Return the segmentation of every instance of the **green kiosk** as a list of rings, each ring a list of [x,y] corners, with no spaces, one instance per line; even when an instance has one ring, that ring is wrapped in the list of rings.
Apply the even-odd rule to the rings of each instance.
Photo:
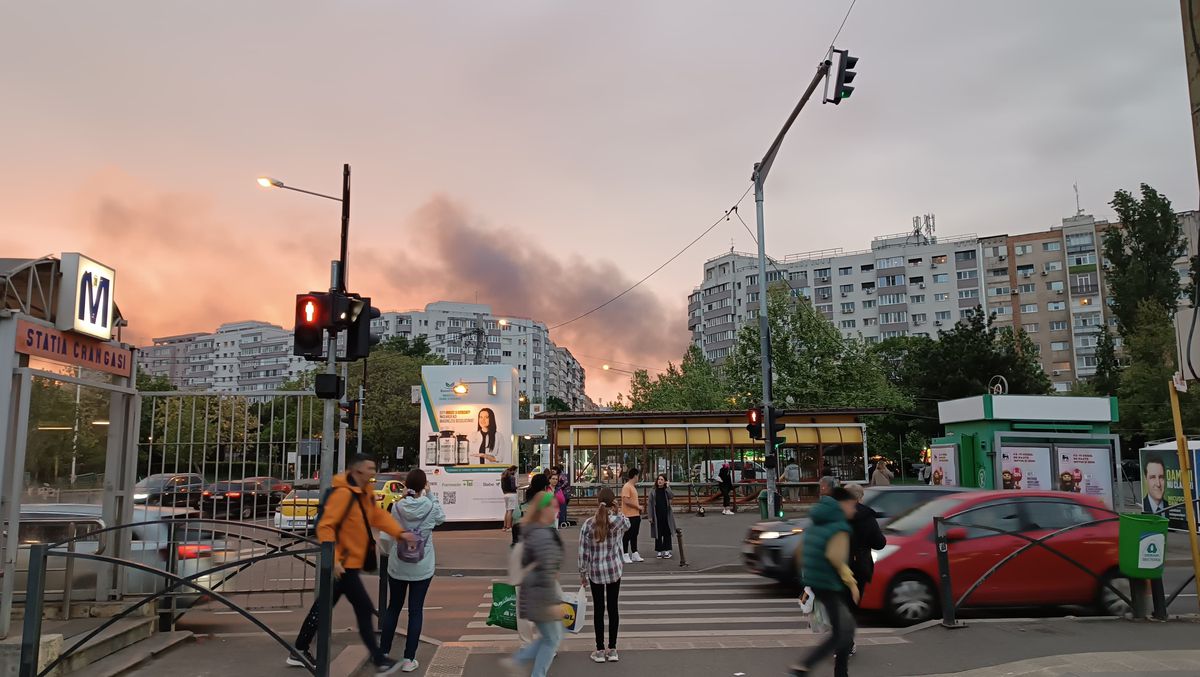
[[[1119,479],[1120,442],[1117,435],[1111,434],[1110,425],[1118,420],[1117,398],[988,394],[939,403],[939,419],[947,433],[930,444],[931,484],[1013,490],[1049,490],[1073,492],[1101,497],[1110,508],[1114,507],[1115,481]]]

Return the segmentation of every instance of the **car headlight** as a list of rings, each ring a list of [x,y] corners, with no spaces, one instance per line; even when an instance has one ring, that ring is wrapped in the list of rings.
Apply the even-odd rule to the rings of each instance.
[[[758,535],[759,540],[772,540],[782,538],[786,536],[802,533],[804,529],[800,528],[795,528],[788,531],[766,531],[762,532]]]
[[[899,546],[893,545],[885,545],[881,550],[872,550],[871,554],[872,556],[873,562],[878,562],[889,556],[899,550]]]
[[[135,493],[132,497],[136,500],[144,500],[148,498],[149,494],[145,493]]]

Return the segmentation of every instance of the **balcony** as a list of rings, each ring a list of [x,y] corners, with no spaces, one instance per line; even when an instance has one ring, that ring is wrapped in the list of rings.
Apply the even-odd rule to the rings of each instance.
[[[1071,292],[1073,296],[1087,296],[1099,294],[1100,289],[1098,285],[1071,285]]]

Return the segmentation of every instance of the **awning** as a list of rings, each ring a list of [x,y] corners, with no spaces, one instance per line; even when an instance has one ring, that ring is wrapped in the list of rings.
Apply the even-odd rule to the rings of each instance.
[[[628,448],[683,447],[705,447],[724,448],[761,445],[760,441],[752,440],[744,427],[707,426],[683,427],[647,427],[632,425],[610,428],[579,427],[574,429],[574,443],[575,447],[592,448],[601,447],[605,448],[624,447]],[[863,440],[863,429],[857,426],[802,426],[785,428],[783,435],[787,445],[846,444],[861,444]],[[557,445],[568,449],[572,443],[570,426],[564,422],[557,430]]]

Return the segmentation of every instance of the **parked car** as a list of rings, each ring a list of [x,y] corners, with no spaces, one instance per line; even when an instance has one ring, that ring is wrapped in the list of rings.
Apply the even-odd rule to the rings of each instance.
[[[162,473],[151,475],[136,483],[134,491],[134,504],[139,505],[161,505],[173,507],[200,507],[202,495],[206,483],[201,475],[189,473]]]
[[[794,555],[801,542],[804,530],[808,528],[810,521],[806,516],[789,520],[760,522],[751,527],[743,544],[743,562],[751,572],[787,583],[794,583],[796,579]],[[874,509],[879,516],[881,526],[886,525],[890,520],[934,499],[965,490],[957,487],[914,485],[895,485],[884,487],[870,487],[865,490],[863,503]]]
[[[991,491],[954,494],[929,502],[892,521],[885,529],[888,545],[875,553],[875,574],[860,603],[861,609],[880,611],[896,624],[914,624],[936,617],[940,612],[937,583],[939,577],[933,530],[933,516],[952,518],[968,526],[950,526],[947,532],[952,594],[958,600],[991,566],[1029,542],[1016,535],[1000,534],[980,527],[989,527],[1037,538],[1067,527],[1112,517],[1098,498],[1070,493],[1043,491]],[[1118,528],[1116,522],[1107,522],[1056,535],[1045,543],[1086,567],[1093,577],[1045,548],[1035,547],[1025,551],[993,573],[964,603],[970,607],[1091,606],[1107,614],[1120,615],[1128,606],[1101,582],[1109,581],[1128,595],[1128,581],[1118,571]]]
[[[243,481],[250,481],[259,482],[265,485],[275,500],[276,504],[292,491],[292,485],[288,482],[278,478],[262,476],[244,478]]]
[[[270,514],[283,498],[272,491],[268,482],[252,480],[239,480],[214,483],[202,492],[202,509],[205,514],[215,517],[250,519],[261,514]]]
[[[391,479],[384,477],[377,477],[374,482],[374,497],[376,502],[382,509],[390,511],[393,504],[403,498],[405,490],[405,483],[397,479]]]
[[[318,484],[314,482],[301,482],[279,503],[274,516],[274,526],[279,529],[288,530],[295,530],[309,532],[315,529],[315,520],[319,505],[321,491]]]
[[[170,521],[200,514],[194,509],[151,506],[134,508],[131,522],[129,559],[166,572],[170,564],[170,546],[174,545],[175,572],[181,576],[189,576],[237,558],[239,554],[201,525],[177,525],[172,539]],[[77,504],[26,504],[21,506],[14,588],[18,600],[24,600],[29,564],[30,546],[41,543],[50,544],[69,539],[72,523],[79,538],[75,544],[75,552],[105,554],[105,545],[99,537],[86,534],[106,527],[101,506]],[[96,600],[97,584],[103,584],[102,571],[108,564],[77,558],[74,565],[72,600]],[[132,594],[148,594],[164,589],[166,578],[131,567],[124,567],[125,591]],[[64,559],[52,556],[46,569],[45,587],[47,600],[62,599],[66,579]],[[225,591],[233,590],[232,569],[197,578],[197,584]],[[199,593],[185,591],[176,597],[178,606],[189,606],[200,599]]]

